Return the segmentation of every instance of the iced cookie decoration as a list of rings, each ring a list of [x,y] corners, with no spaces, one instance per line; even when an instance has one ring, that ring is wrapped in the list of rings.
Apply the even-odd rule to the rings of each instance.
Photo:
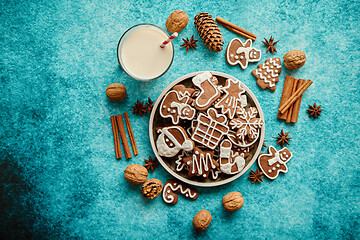
[[[186,184],[174,179],[167,181],[164,185],[163,191],[162,193],[163,201],[168,204],[173,205],[175,205],[178,201],[178,195],[175,193],[177,192],[192,200],[196,200],[197,199],[199,195],[198,191],[194,188]]]
[[[200,90],[200,92],[196,98],[194,102],[194,105],[197,110],[202,111],[207,110],[220,96],[220,92],[218,89],[217,85],[217,81],[216,79],[210,72],[206,71],[196,76],[192,79],[193,85]]]
[[[260,154],[258,160],[258,164],[261,170],[264,174],[264,175],[270,179],[274,179],[278,176],[279,172],[284,172],[285,174],[288,170],[286,163],[291,159],[292,155],[292,153],[285,147],[278,151],[272,146],[269,146],[268,150],[268,154],[264,153]]]
[[[160,115],[164,118],[171,118],[173,124],[177,124],[179,123],[179,119],[191,120],[194,118],[196,110],[190,105],[191,101],[189,96],[186,95],[180,96],[178,92],[174,90],[170,90],[165,96],[160,106]]]
[[[195,91],[196,90],[192,88],[188,88],[186,87],[182,84],[179,84],[175,86],[171,89],[178,92],[181,97],[188,96],[192,96]]]
[[[238,104],[242,102],[246,102],[246,96],[241,94],[245,93],[245,91],[241,86],[241,85],[240,81],[231,79],[227,79],[226,81],[226,85],[221,90],[225,93],[215,105],[215,108],[220,108],[222,113],[228,115],[229,119],[231,119],[234,117]]]
[[[158,149],[158,154],[161,156],[168,157],[172,157],[179,153],[180,150],[189,151],[193,150],[194,146],[194,142],[188,137],[185,131],[182,127],[178,126],[171,126],[169,127],[165,127],[159,128],[158,127],[157,132],[159,135],[156,141],[157,151]]]
[[[232,151],[232,143],[228,140],[226,139],[221,142],[220,149],[220,171],[226,174],[235,174],[239,172],[244,168],[245,164],[245,160],[239,153]]]
[[[256,69],[251,72],[253,76],[257,79],[257,85],[262,89],[268,88],[272,91],[276,91],[276,87],[275,85],[279,80],[279,75],[281,72],[281,59],[279,58],[272,58],[265,60],[264,64],[259,64],[257,69]]]
[[[184,157],[183,159],[184,163],[188,166],[188,175],[189,177],[198,176],[202,176],[203,178],[207,178],[209,174],[211,169],[216,169],[219,167],[219,163],[213,158],[214,152],[214,151],[204,151],[197,147],[195,147],[192,156]]]
[[[213,150],[218,144],[222,138],[225,133],[226,135],[229,129],[226,123],[227,119],[224,114],[220,114],[213,108],[209,108],[206,114],[202,113],[198,114],[197,123],[191,138],[195,141]]]
[[[256,49],[252,47],[252,41],[253,40],[247,39],[244,44],[241,39],[237,38],[233,38],[229,43],[226,50],[225,57],[226,55],[226,60],[228,64],[233,66],[237,64],[239,64],[242,69],[246,69],[248,65],[249,62],[256,62],[260,61],[261,57],[261,51]]]
[[[236,136],[240,147],[246,147],[251,145],[255,143],[258,138],[260,134],[261,129],[264,124],[263,120],[259,118],[257,118],[258,110],[254,107],[250,107],[247,111],[243,108],[239,108],[237,112],[236,111],[237,118],[232,119],[229,123],[230,127],[233,129],[237,129]]]

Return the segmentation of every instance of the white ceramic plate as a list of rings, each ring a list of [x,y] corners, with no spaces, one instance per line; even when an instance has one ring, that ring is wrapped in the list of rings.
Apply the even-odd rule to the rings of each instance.
[[[163,158],[158,154],[155,142],[157,138],[156,128],[164,125],[165,122],[169,122],[169,119],[163,119],[160,115],[158,109],[162,99],[168,91],[172,89],[172,87],[178,84],[183,84],[188,87],[192,86],[191,78],[203,72],[202,71],[188,74],[179,78],[169,85],[164,90],[160,95],[155,103],[150,116],[149,129],[150,142],[153,150],[160,164],[174,177],[186,183],[197,186],[204,187],[212,187],[222,185],[233,181],[245,173],[252,165],[256,160],[262,148],[265,134],[265,123],[261,130],[259,138],[255,144],[255,147],[250,151],[250,155],[245,159],[246,163],[244,169],[237,174],[233,175],[220,174],[223,176],[215,180],[213,180],[210,176],[206,179],[196,178],[191,178],[187,176],[187,172],[185,170],[178,172],[175,170],[176,166],[175,161],[178,157],[168,158]],[[246,90],[245,94],[247,95],[248,101],[248,106],[255,106],[258,110],[260,118],[264,121],[264,116],[259,103],[254,94],[242,83],[243,88]],[[235,79],[237,78],[224,73],[213,71],[209,71],[218,78],[220,84],[225,85],[225,80],[229,78]]]

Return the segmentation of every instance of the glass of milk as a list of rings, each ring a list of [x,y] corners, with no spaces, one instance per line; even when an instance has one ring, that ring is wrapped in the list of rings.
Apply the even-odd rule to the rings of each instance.
[[[123,34],[118,44],[117,53],[119,63],[125,72],[131,77],[137,80],[144,81],[151,81],[165,74],[170,67],[172,63],[174,55],[174,47],[172,42],[168,43],[164,48],[160,48],[161,43],[170,36],[162,29],[156,25],[148,24],[140,24],[132,27]]]

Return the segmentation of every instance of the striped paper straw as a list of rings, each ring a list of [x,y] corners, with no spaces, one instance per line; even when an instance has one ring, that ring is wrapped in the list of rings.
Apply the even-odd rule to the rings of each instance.
[[[179,35],[178,34],[177,32],[174,32],[171,36],[160,45],[161,48],[163,48],[170,42]]]

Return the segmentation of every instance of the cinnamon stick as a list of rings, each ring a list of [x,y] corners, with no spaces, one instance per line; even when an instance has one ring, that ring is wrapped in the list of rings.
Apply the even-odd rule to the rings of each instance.
[[[294,105],[291,105],[286,114],[287,114],[286,121],[288,123],[292,122],[291,121],[291,117],[293,112],[293,109]],[[295,93],[297,89],[298,83],[298,79],[294,79],[293,89],[292,90],[291,95]]]
[[[230,30],[241,35],[254,41],[256,40],[257,36],[254,34],[232,23],[220,17],[216,17],[216,21],[218,22]]]
[[[122,115],[120,114],[115,116],[117,121],[120,134],[121,139],[125,154],[125,157],[128,159],[132,157],[131,154],[128,142],[126,136],[126,134],[123,122]]]
[[[292,93],[293,85],[295,81],[295,78],[291,76],[286,76],[283,89],[281,98],[279,106],[279,108],[289,99]],[[286,111],[283,115],[279,110],[278,113],[277,118],[281,119],[286,120],[287,116],[287,112]]]
[[[122,157],[120,143],[119,137],[117,124],[116,122],[116,118],[115,116],[111,116],[111,120],[112,128],[114,139],[115,152],[116,156],[117,159],[121,159]]]
[[[125,111],[124,115],[127,128],[131,144],[133,149],[134,155],[138,155],[138,151],[134,136],[133,132],[129,118],[127,111],[126,113]]]
[[[292,96],[279,108],[279,110],[281,113],[285,113],[292,104],[302,95],[313,82],[311,80],[307,80]]]
[[[292,123],[296,123],[298,119],[299,112],[302,98],[302,94],[295,102],[293,105],[293,110],[291,118],[291,121]],[[307,81],[303,79],[299,79],[297,89],[301,88],[301,86]]]

